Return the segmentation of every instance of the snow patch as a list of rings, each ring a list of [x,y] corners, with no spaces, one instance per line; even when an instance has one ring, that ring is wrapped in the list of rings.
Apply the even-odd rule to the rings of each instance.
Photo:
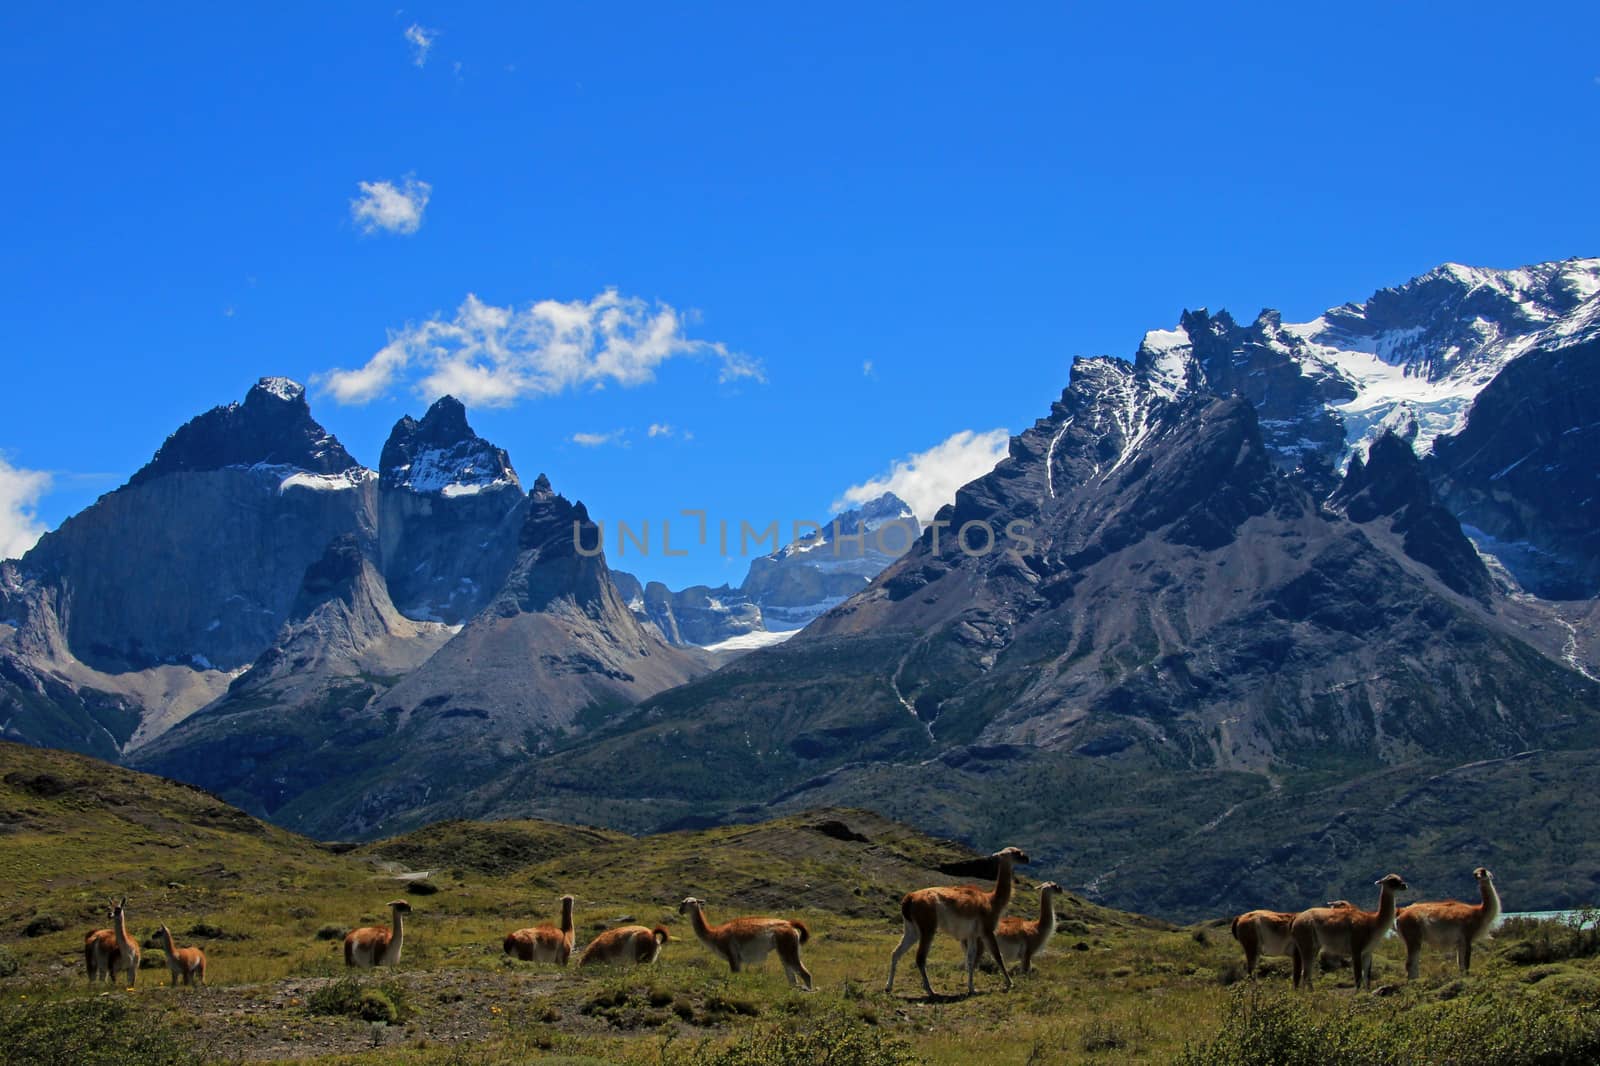
[[[702,646],[707,651],[716,652],[757,649],[782,643],[799,631],[799,629],[779,631],[755,631],[737,635],[715,643]]]

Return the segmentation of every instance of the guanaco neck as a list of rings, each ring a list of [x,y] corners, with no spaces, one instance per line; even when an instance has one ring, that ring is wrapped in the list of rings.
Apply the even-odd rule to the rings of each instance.
[[[697,937],[706,943],[715,943],[716,939],[703,914],[702,906],[697,903],[690,907],[690,917],[692,926]]]
[[[1038,928],[1041,936],[1048,936],[1053,932],[1056,920],[1053,898],[1055,893],[1055,889],[1044,889],[1041,893],[1041,902]]]
[[[991,896],[993,909],[997,912],[1008,906],[1013,892],[1013,858],[1009,855],[999,858],[999,868],[995,888]]]
[[[162,928],[158,933],[158,941],[163,947],[168,956],[169,962],[175,961],[177,948],[169,930]]]
[[[398,908],[392,908],[392,934],[387,953],[391,959],[398,960],[401,951],[403,939],[403,912]]]
[[[127,951],[131,945],[126,929],[125,914],[120,907],[114,910],[114,930],[116,942],[120,949]]]
[[[562,900],[562,909],[560,927],[561,932],[570,938],[574,930],[573,917],[573,908],[574,904],[572,899],[568,898]]]
[[[1485,927],[1494,923],[1501,914],[1501,902],[1496,889],[1491,879],[1485,878],[1480,883],[1482,922]]]
[[[1387,884],[1381,886],[1376,928],[1379,936],[1394,927],[1396,914],[1395,901],[1395,891],[1394,886]]]

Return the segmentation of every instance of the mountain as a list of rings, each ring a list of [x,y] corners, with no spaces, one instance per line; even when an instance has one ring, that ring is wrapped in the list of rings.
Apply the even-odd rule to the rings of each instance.
[[[468,424],[463,404],[448,395],[436,401],[419,422],[407,416],[397,422],[383,448],[380,465],[380,553],[385,581],[398,607],[409,617],[455,624],[466,621],[488,604],[506,577],[515,558],[517,533],[523,521],[524,493],[505,451],[476,435]]]
[[[580,559],[571,551],[572,525],[588,522],[581,505],[567,504],[543,479],[526,495],[505,452],[472,432],[462,404],[448,396],[394,426],[377,472],[367,469],[312,417],[303,387],[284,378],[262,378],[239,403],[219,406],[183,424],[127,483],[47,535],[21,560],[0,564],[0,736],[147,764],[236,797],[254,811],[290,821],[333,817],[303,795],[313,790],[346,812],[347,748],[373,749],[372,781],[386,781],[384,766],[401,760],[385,742],[436,755],[472,728],[422,726],[392,705],[372,706],[406,679],[424,716],[468,723],[503,715],[503,730],[481,746],[503,757],[551,730],[582,729],[575,717],[630,703],[707,668],[697,653],[675,651],[640,627],[612,588],[603,559]],[[447,646],[451,651],[430,674],[424,667]],[[446,693],[466,696],[470,706],[450,704]]]
[[[735,646],[752,647],[778,642],[860,590],[915,542],[922,529],[910,507],[890,492],[860,506],[840,513],[823,526],[813,528],[781,549],[754,559],[740,587],[696,585],[673,593],[661,582],[642,584],[633,575],[615,570],[613,577],[633,613],[653,625],[673,644],[711,646],[734,640]]]
[[[1478,547],[1527,590],[1547,599],[1587,598],[1600,590],[1600,573],[1595,573],[1595,495],[1581,487],[1600,477],[1600,452],[1593,448],[1596,342],[1600,342],[1600,260],[1591,257],[1498,271],[1447,264],[1398,287],[1381,290],[1363,304],[1345,304],[1305,324],[1285,325],[1269,310],[1245,328],[1224,314],[1185,313],[1177,330],[1148,333],[1140,355],[1160,365],[1171,388],[1201,386],[1247,396],[1256,406],[1277,467],[1299,474],[1317,494],[1331,491],[1343,463],[1389,429],[1412,439],[1443,502],[1466,523]]]
[[[262,378],[241,402],[215,408],[181,426],[128,482],[48,533],[20,560],[0,566],[0,618],[11,632],[0,644],[0,709],[7,736],[110,755],[143,742],[214,698],[269,645],[291,612],[303,573],[339,535],[374,541],[377,522],[377,480],[312,418],[301,386],[282,378]]]
[[[706,672],[706,660],[668,644],[633,618],[611,581],[604,557],[576,550],[599,534],[581,503],[570,503],[541,475],[519,509],[522,518],[508,575],[486,608],[459,629],[407,619],[394,608],[375,569],[352,540],[340,540],[305,576],[299,601],[302,613],[228,694],[131,756],[134,766],[193,782],[282,825],[327,837],[363,836],[448,815],[456,798],[486,776],[510,771],[569,735],[604,725],[609,716],[651,694]]]
[[[1122,903],[1139,891],[1120,873],[1156,850],[1218,869],[1281,849],[1284,834],[1318,831],[1311,796],[1379,775],[1391,783],[1539,748],[1570,750],[1580,762],[1600,748],[1600,689],[1521,600],[1507,597],[1434,485],[1429,464],[1403,435],[1351,423],[1316,394],[1248,393],[1214,384],[1226,363],[1244,379],[1280,356],[1303,384],[1306,364],[1262,341],[1254,354],[1222,315],[1188,315],[1183,343],[1143,343],[1133,364],[1110,358],[1080,360],[1051,414],[1017,437],[997,469],[965,487],[904,557],[782,646],[753,652],[707,678],[653,697],[602,733],[583,738],[531,772],[485,784],[470,809],[496,815],[604,810],[611,823],[638,829],[746,817],[823,802],[861,804],[967,836],[1024,823],[1044,860],[1086,888]],[[1489,404],[1501,379],[1557,350],[1585,359],[1580,320],[1554,303],[1521,305],[1531,332],[1513,340],[1476,322],[1485,307],[1456,271],[1447,268],[1329,319],[1350,343],[1361,322],[1385,353],[1458,389],[1499,367],[1478,390]],[[1167,885],[1163,907],[1192,914],[1239,899],[1238,882]],[[1526,809],[1540,785],[1507,772],[1491,778],[1497,810]],[[1273,413],[1340,430],[1325,446],[1285,448],[1290,430]],[[1413,842],[1414,860],[1437,867],[1458,859],[1458,839],[1429,835]],[[1478,838],[1504,840],[1520,832],[1506,817],[1482,815]],[[1565,264],[1527,272],[1552,292],[1581,272]],[[1296,816],[1230,820],[1233,812],[1287,805]],[[1297,336],[1264,315],[1253,328],[1260,337]],[[1427,326],[1404,346],[1392,334],[1415,320]],[[1463,336],[1496,336],[1466,353]],[[1447,414],[1417,401],[1408,413]],[[1363,448],[1341,475],[1353,440]],[[1447,310],[1471,319],[1453,329]]]

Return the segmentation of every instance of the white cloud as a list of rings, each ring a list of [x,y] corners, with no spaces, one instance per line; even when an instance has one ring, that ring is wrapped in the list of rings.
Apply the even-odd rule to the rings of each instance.
[[[413,234],[420,228],[431,193],[431,185],[408,175],[399,186],[387,181],[357,182],[361,195],[350,200],[351,216],[366,235],[381,231],[403,234]]]
[[[39,499],[49,489],[52,479],[49,472],[16,468],[0,457],[0,559],[17,558],[30,549],[46,529],[36,516],[35,507]]]
[[[957,489],[990,471],[1008,453],[1009,435],[1004,428],[983,432],[964,429],[929,449],[895,461],[887,472],[877,477],[846,489],[833,506],[834,511],[868,502],[891,491],[910,506],[920,520],[925,522],[932,519],[940,507],[953,502]]]
[[[650,438],[662,436],[672,436],[674,431],[672,425],[661,423],[651,423],[648,428],[647,433]]]
[[[413,23],[404,31],[405,40],[412,46],[413,62],[419,69],[425,66],[429,52],[437,38],[438,32]]]
[[[862,372],[864,376],[871,378],[876,376],[875,371],[875,366],[873,360],[867,360],[862,363]]]
[[[746,377],[764,381],[759,363],[720,344],[687,337],[683,317],[673,307],[605,291],[592,299],[567,302],[544,300],[522,307],[488,305],[470,293],[450,320],[439,316],[391,333],[386,344],[358,369],[335,369],[313,377],[314,382],[342,403],[368,403],[407,375],[414,375],[413,389],[425,400],[449,393],[469,404],[507,406],[524,397],[552,395],[583,386],[598,388],[612,382],[628,387],[652,382],[658,365],[679,356],[709,357],[720,363],[719,376],[723,382]]]
[[[610,444],[625,444],[625,430],[620,429],[602,433],[579,432],[573,434],[570,438],[571,442],[584,447],[598,447]]]

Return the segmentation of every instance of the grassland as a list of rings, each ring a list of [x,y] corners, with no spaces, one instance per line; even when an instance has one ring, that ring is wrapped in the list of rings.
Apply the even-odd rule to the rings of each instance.
[[[323,846],[259,823],[197,790],[70,755],[0,744],[0,1056],[8,1063],[170,1063],[254,1061],[385,1064],[628,1062],[658,1066],[763,1063],[1101,1063],[1177,1061],[1187,1053],[1193,1063],[1333,1061],[1370,1062],[1592,1062],[1600,1051],[1600,938],[1542,926],[1509,928],[1462,979],[1445,958],[1430,959],[1422,981],[1406,986],[1397,943],[1380,951],[1376,982],[1392,995],[1354,997],[1346,970],[1309,997],[1289,998],[1281,959],[1255,987],[1239,980],[1239,954],[1220,921],[1181,928],[1064,896],[1052,950],[1007,994],[997,974],[981,974],[975,997],[925,1000],[909,965],[892,995],[881,990],[889,953],[899,934],[898,897],[909,888],[958,880],[939,868],[973,858],[969,850],[860,811],[811,812],[765,823],[645,837],[538,822],[446,823],[364,847]],[[667,924],[676,938],[650,969],[608,973],[511,963],[499,950],[505,931],[552,918],[561,892],[577,895],[578,940],[621,920]],[[707,899],[711,918],[769,911],[804,918],[815,933],[805,953],[820,990],[811,996],[789,990],[776,963],[733,976],[694,941],[674,904],[689,893]],[[159,951],[150,946],[136,988],[87,988],[80,959],[83,932],[103,925],[105,898],[127,895],[131,931],[143,940],[162,921],[211,957],[210,988],[168,989]],[[339,956],[339,937],[351,926],[388,920],[382,904],[401,895],[413,904],[402,968],[349,981]],[[939,943],[930,970],[936,990],[955,992],[962,984],[957,947]],[[123,1034],[91,1048],[71,1047],[71,1032]],[[1024,880],[1015,910],[1032,916],[1038,893]],[[1471,1036],[1474,1057],[1454,1060],[1447,1040]]]

